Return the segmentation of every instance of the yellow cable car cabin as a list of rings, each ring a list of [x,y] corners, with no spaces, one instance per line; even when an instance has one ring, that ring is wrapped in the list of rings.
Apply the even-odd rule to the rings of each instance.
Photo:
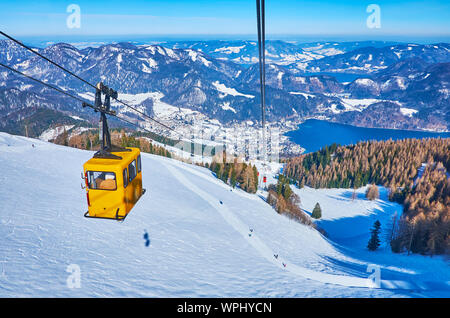
[[[88,211],[84,216],[89,217],[123,220],[145,192],[142,186],[142,170],[140,150],[137,148],[125,148],[124,151],[110,153],[115,156],[121,159],[98,158],[94,157],[88,161],[83,165],[88,207]]]
[[[146,192],[142,187],[142,170],[141,157],[139,148],[128,147],[124,148],[112,145],[111,138],[107,122],[106,114],[115,116],[115,112],[110,109],[110,98],[117,98],[117,92],[109,88],[101,82],[96,85],[95,102],[94,106],[83,102],[83,107],[89,106],[97,112],[100,112],[100,129],[99,133],[101,142],[101,149],[95,153],[92,159],[88,160],[83,166],[83,173],[82,177],[85,181],[88,210],[83,216],[90,218],[100,218],[107,219],[124,220],[140,198]],[[106,96],[103,104],[102,102],[102,94]]]

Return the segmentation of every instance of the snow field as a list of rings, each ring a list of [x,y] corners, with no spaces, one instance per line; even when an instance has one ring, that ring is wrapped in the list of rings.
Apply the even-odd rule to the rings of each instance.
[[[343,245],[337,245],[314,230],[279,215],[257,195],[251,195],[238,189],[232,189],[213,176],[209,170],[161,157],[146,154],[142,155],[144,186],[147,191],[124,222],[86,219],[82,217],[87,208],[84,190],[80,189],[82,164],[92,156],[91,152],[56,145],[37,140],[0,133],[0,159],[3,169],[0,179],[5,186],[0,187],[1,214],[0,225],[0,296],[7,297],[27,296],[36,297],[253,297],[391,297],[448,295],[448,289],[435,292],[427,289],[412,292],[399,289],[392,290],[342,286],[336,284],[360,286],[367,276],[366,266],[373,261],[369,256]],[[419,267],[413,269],[394,263],[391,267],[389,280],[407,281],[419,271]],[[70,274],[66,270],[69,264],[77,264],[81,271],[81,289],[68,288],[66,281]],[[440,265],[437,257],[433,266],[442,275],[439,281],[448,281],[448,271]],[[147,232],[151,243],[147,248],[143,237]],[[273,257],[274,252],[280,256],[278,260]],[[305,197],[302,202],[306,205],[309,200]]]

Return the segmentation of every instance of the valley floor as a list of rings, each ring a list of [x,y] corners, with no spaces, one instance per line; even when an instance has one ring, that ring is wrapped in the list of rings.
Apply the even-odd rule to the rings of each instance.
[[[144,154],[142,159],[145,194],[124,222],[86,219],[83,215],[87,208],[84,190],[80,189],[82,164],[92,156],[92,152],[63,147],[37,140],[0,133],[0,162],[2,166],[0,196],[1,207],[0,230],[0,297],[7,297],[293,297],[450,297],[450,271],[447,263],[440,257],[393,255],[386,248],[372,254],[365,250],[368,230],[377,217],[383,224],[392,212],[401,207],[387,201],[385,197],[375,202],[368,202],[361,196],[364,190],[360,188],[358,200],[351,201],[351,193],[345,190],[315,190],[306,188],[298,190],[304,209],[310,212],[316,201],[320,202],[324,216],[319,225],[328,232],[328,239],[314,230],[278,214],[257,195],[250,195],[238,189],[232,189],[212,176],[209,170],[161,157]],[[382,288],[367,288],[368,263],[381,266]],[[69,264],[77,264],[81,271],[81,288],[68,288]],[[145,232],[151,241],[146,247]]]

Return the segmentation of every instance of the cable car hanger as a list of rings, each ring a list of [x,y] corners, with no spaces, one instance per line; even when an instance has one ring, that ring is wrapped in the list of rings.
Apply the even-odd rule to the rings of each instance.
[[[105,85],[101,82],[99,82],[96,87],[95,97],[95,101],[93,109],[97,112],[101,112],[100,113],[101,132],[99,134],[101,137],[101,149],[94,154],[94,158],[115,159],[120,160],[123,158],[117,155],[111,153],[113,152],[128,152],[132,150],[114,145],[112,145],[111,140],[106,114],[115,116],[115,111],[110,110],[110,104],[111,98],[117,99],[118,93],[114,90]],[[104,103],[102,103],[102,92],[105,96]],[[83,102],[82,106],[84,107],[89,106],[89,104]]]

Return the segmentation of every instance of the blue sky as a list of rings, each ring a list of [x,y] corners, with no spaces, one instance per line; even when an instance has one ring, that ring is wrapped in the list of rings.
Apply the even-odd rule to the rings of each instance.
[[[101,1],[97,0],[45,1],[20,0],[22,1],[0,1],[0,30],[19,36],[48,35],[78,36],[83,35],[124,35],[211,34],[247,35],[256,33],[255,0],[208,1],[204,0],[171,0],[159,1],[153,0]],[[268,34],[277,35],[351,35],[384,36],[398,35],[413,36],[450,36],[450,1],[402,1],[360,0],[320,1],[266,0],[266,29]],[[67,6],[73,3],[81,7],[81,29],[70,29],[66,27]],[[381,7],[381,29],[369,29],[366,25],[366,20],[369,14],[366,10],[367,6],[374,3]]]

